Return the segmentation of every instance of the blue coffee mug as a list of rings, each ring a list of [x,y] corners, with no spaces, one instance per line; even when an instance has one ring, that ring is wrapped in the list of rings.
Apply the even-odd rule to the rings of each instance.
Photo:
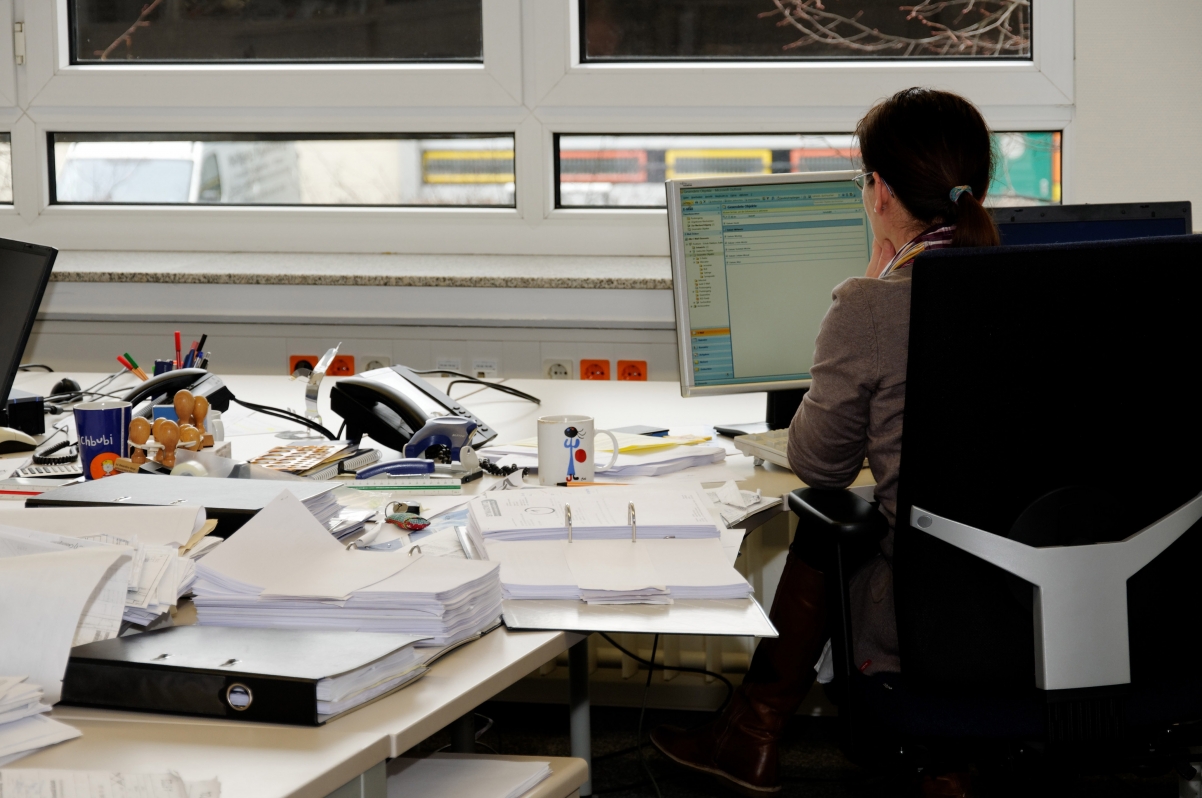
[[[81,462],[86,480],[91,480],[116,474],[116,460],[128,456],[128,432],[132,416],[132,406],[129,402],[117,401],[100,401],[77,404],[74,408],[74,412]]]

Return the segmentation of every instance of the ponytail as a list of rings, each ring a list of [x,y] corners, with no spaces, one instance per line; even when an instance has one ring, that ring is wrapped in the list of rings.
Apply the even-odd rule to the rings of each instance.
[[[1001,240],[996,225],[982,203],[987,193],[996,157],[989,128],[977,108],[968,100],[950,92],[911,87],[873,106],[856,127],[865,171],[878,172],[907,211],[926,228],[937,223],[955,224],[951,247],[997,246]]]
[[[991,215],[970,191],[965,191],[955,202],[956,209],[949,219],[954,220],[955,228],[950,246],[954,248],[963,247],[983,247],[998,246],[1000,242],[999,231]]]

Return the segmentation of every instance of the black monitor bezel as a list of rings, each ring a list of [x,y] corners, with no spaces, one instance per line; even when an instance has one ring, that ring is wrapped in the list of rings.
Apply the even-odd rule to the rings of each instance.
[[[1087,204],[1005,207],[989,207],[996,225],[1036,223],[1103,222],[1171,218],[1184,218],[1188,232],[1193,232],[1191,201],[1167,202]]]
[[[7,401],[31,334],[32,328],[49,282],[58,250],[50,247],[0,238],[0,250],[40,255],[45,258],[39,277],[39,284],[36,291],[36,299],[28,309],[20,331],[19,347],[7,372],[0,374],[0,399]]]

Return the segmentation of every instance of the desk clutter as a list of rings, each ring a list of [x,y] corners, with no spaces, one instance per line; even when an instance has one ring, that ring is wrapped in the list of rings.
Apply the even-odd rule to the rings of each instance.
[[[220,783],[216,778],[200,782],[185,782],[176,772],[153,773],[62,770],[13,769],[0,771],[0,796],[7,798],[46,798],[50,796],[57,798],[220,798]]]
[[[412,796],[472,796],[476,798],[518,798],[551,776],[552,770],[547,761],[477,755],[437,753],[421,759],[399,757],[388,763],[387,798],[408,798]]]
[[[0,676],[0,769],[6,764],[42,748],[80,736],[80,732],[71,726],[46,717],[43,713],[50,711],[51,705],[43,702],[43,691],[41,686],[30,682],[23,676]],[[4,786],[0,781],[0,795],[20,794],[4,792]]]

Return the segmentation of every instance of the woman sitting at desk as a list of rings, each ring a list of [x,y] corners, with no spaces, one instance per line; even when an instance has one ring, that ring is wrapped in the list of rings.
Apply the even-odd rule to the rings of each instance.
[[[1000,242],[997,229],[983,204],[994,162],[990,131],[978,110],[965,98],[946,92],[912,87],[874,106],[856,126],[865,173],[856,177],[875,239],[866,277],[849,279],[837,286],[815,344],[811,386],[790,426],[788,456],[793,470],[807,485],[843,489],[858,476],[865,453],[876,481],[875,496],[891,527],[878,556],[851,581],[855,656],[863,672],[900,671],[891,568],[906,379],[912,259],[928,248],[995,246]],[[828,637],[823,575],[805,562],[808,541],[799,536],[792,544],[769,616],[781,635],[760,642],[741,686],[718,719],[691,731],[662,726],[651,734],[655,746],[677,763],[712,774],[741,793],[753,795],[779,792],[777,742],[789,717],[794,714],[815,679],[815,667]]]

